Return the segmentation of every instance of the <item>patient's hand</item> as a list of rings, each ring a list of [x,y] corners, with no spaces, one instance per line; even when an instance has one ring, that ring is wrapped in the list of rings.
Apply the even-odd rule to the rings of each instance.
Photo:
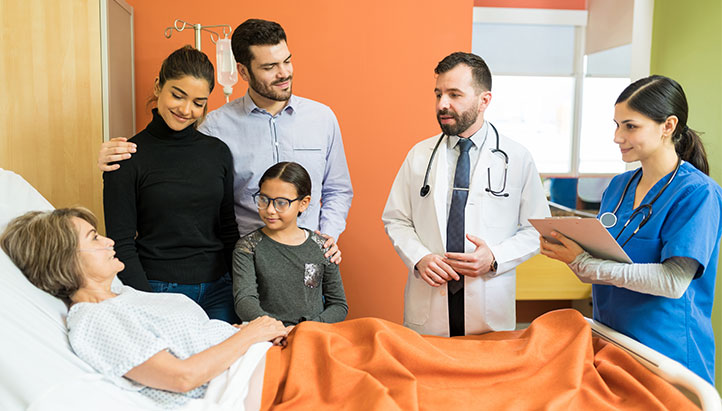
[[[262,316],[253,320],[245,325],[241,325],[242,331],[239,332],[249,336],[256,342],[269,341],[274,342],[278,339],[285,338],[290,330],[284,326],[282,322],[268,316]]]
[[[127,138],[123,137],[116,137],[102,144],[101,147],[98,158],[98,166],[100,170],[106,172],[116,170],[121,166],[118,164],[110,165],[108,163],[126,160],[131,157],[131,153],[135,153],[137,146],[133,143],[127,142]]]

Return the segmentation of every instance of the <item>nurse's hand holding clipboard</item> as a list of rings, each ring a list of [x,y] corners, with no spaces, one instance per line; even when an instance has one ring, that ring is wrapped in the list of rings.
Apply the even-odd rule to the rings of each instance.
[[[576,257],[585,252],[577,243],[560,233],[554,231],[550,234],[562,244],[555,244],[548,241],[542,236],[540,236],[540,253],[546,256],[563,262],[570,265],[576,258]]]

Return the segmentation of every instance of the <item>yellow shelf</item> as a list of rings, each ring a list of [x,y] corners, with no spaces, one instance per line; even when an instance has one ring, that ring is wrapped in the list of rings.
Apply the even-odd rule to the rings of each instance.
[[[542,255],[537,255],[517,267],[517,281],[516,300],[566,300],[585,299],[591,297],[591,285],[582,283],[565,264]]]

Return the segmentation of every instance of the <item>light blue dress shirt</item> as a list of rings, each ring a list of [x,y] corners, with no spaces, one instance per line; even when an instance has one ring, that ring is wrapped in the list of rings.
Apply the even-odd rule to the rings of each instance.
[[[257,190],[260,178],[269,167],[281,161],[293,161],[302,165],[308,172],[312,181],[312,198],[310,206],[299,218],[297,225],[325,233],[337,239],[345,228],[345,222],[351,203],[353,193],[340,130],[336,117],[328,106],[308,99],[292,95],[286,107],[274,116],[255,105],[247,93],[241,98],[234,100],[211,112],[199,128],[202,133],[216,137],[226,143],[232,152],[234,163],[234,194],[236,219],[241,237],[263,225],[252,197]]]

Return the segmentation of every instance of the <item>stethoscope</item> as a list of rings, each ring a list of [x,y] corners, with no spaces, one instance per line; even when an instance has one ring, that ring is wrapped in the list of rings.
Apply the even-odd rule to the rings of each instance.
[[[492,153],[499,153],[503,156],[504,162],[504,173],[502,186],[501,190],[496,191],[491,188],[490,166],[488,169],[488,187],[484,190],[497,197],[507,197],[510,195],[504,192],[506,186],[508,165],[509,163],[509,157],[504,151],[499,148],[499,133],[492,123],[488,122],[495,134],[496,138],[496,148],[491,150]],[[435,145],[426,169],[423,185],[420,190],[420,197],[426,197],[430,191],[430,187],[428,183],[428,179],[435,155],[437,152],[439,146],[446,136],[443,132]]]
[[[652,206],[655,202],[664,192],[674,179],[679,170],[681,163],[681,158],[678,158],[677,165],[671,176],[654,198],[648,203],[638,206],[629,217],[615,238],[617,241],[621,235],[636,215],[640,214],[644,216],[637,227],[621,246],[624,247],[629,241],[646,223],[651,218],[653,211]],[[642,169],[635,170],[635,172],[627,183],[621,196],[613,212],[604,212],[599,218],[602,225],[606,228],[614,227],[617,223],[617,219],[616,215],[631,184],[637,176],[641,174]]]

